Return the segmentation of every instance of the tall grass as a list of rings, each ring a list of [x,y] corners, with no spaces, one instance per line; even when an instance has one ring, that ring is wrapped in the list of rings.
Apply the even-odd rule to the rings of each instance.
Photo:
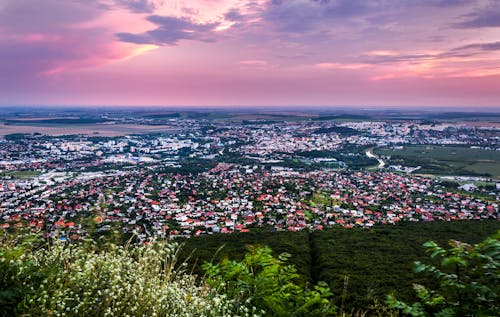
[[[247,308],[241,305],[237,308],[230,299],[204,283],[196,280],[195,276],[186,273],[183,265],[176,265],[178,245],[173,243],[159,242],[146,246],[121,246],[110,244],[102,247],[91,241],[81,244],[65,244],[57,243],[39,248],[34,243],[13,245],[4,241],[0,248],[0,263],[2,270],[2,292],[7,292],[8,298],[0,298],[4,303],[16,304],[11,313],[23,316],[220,316],[249,315]],[[15,303],[16,294],[21,295],[19,302]]]

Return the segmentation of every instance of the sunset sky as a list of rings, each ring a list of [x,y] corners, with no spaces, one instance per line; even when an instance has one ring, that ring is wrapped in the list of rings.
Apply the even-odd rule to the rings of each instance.
[[[462,0],[188,0],[0,0],[0,105],[243,105],[422,106],[466,106],[480,108],[500,105],[500,1]]]

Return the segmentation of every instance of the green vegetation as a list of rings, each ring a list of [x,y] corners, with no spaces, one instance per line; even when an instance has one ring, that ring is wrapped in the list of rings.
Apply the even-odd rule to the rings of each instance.
[[[473,112],[475,113],[467,112],[444,112],[446,113],[442,113],[432,114],[428,116],[429,118],[445,120],[457,119],[461,120],[470,121],[475,121],[475,120],[487,118],[489,120],[498,120],[500,117],[498,113],[479,112],[479,113]]]
[[[196,276],[188,272],[190,265],[176,243],[163,241],[141,246],[109,241],[104,238],[71,244],[45,241],[34,235],[4,234],[0,240],[0,298],[1,316],[215,316],[397,316],[397,309],[405,315],[422,316],[497,316],[500,312],[499,302],[500,286],[500,231],[491,237],[486,237],[498,230],[500,225],[498,221],[480,222],[426,223],[409,223],[391,227],[378,227],[372,230],[341,229],[309,233],[280,232],[272,234],[259,231],[242,235],[220,235],[203,239],[189,239],[185,247],[190,254],[190,259],[204,263],[202,273]],[[222,258],[210,248],[217,246],[209,241],[217,236],[233,242],[221,250]],[[275,252],[268,247],[244,247],[246,242],[277,245]],[[190,253],[189,244],[193,240],[207,247]],[[308,265],[309,274],[305,279],[301,274],[300,266],[293,264]],[[417,295],[405,300],[405,294],[410,293],[414,283]],[[444,249],[438,245],[450,239],[451,249]],[[389,292],[397,295],[388,296],[387,307],[380,304]],[[284,249],[294,251],[295,255],[276,252]],[[417,276],[410,274],[415,259]],[[433,263],[422,264],[429,254]],[[199,255],[207,256],[209,251],[212,255],[206,260],[200,259]],[[423,251],[421,241],[436,240],[425,244]],[[235,253],[228,257],[227,249]],[[471,242],[457,242],[457,238]]]
[[[320,121],[339,120],[348,120],[352,121],[357,120],[364,120],[372,118],[370,116],[353,114],[340,114],[338,115],[321,115],[312,119],[314,121]]]
[[[217,235],[189,238],[179,255],[184,259],[191,255],[188,263],[195,266],[194,271],[203,274],[200,265],[206,261],[221,261],[226,258],[242,261],[247,245],[270,246],[275,256],[285,252],[291,254],[290,263],[296,266],[304,284],[326,281],[334,295],[334,303],[340,308],[343,298],[347,310],[357,308],[368,309],[375,301],[382,302],[388,293],[395,291],[402,300],[416,300],[411,285],[424,282],[423,277],[412,275],[413,261],[423,261],[427,256],[420,246],[431,239],[442,245],[451,239],[463,241],[467,243],[477,243],[500,229],[500,222],[493,220],[475,222],[470,221],[458,222],[401,223],[394,226],[377,226],[372,229],[354,228],[350,229],[338,228],[312,232],[272,232],[268,229],[255,229],[248,233],[240,233],[228,235]],[[216,250],[224,246],[219,252]]]
[[[277,120],[275,122],[308,120],[310,116],[305,116],[288,112],[280,113],[266,113],[244,112],[208,111],[184,111],[178,112],[153,113],[147,112],[141,115],[141,117],[149,119],[154,119],[158,120],[176,118],[180,119],[203,120],[219,120],[241,122],[245,121],[249,123],[252,121],[272,121]]]
[[[370,158],[366,156],[365,152],[368,146],[361,146],[350,144],[345,144],[342,149],[337,151],[321,150],[316,150],[301,152],[297,152],[296,154],[303,157],[310,158],[334,158],[344,163],[349,167],[353,169],[357,169],[364,168],[377,165],[378,161],[374,158]]]
[[[205,262],[219,262],[226,258],[230,258],[239,261],[243,260],[246,248],[250,245],[257,246],[267,246],[271,248],[275,256],[284,253],[291,254],[290,263],[295,265],[304,283],[311,281],[309,269],[311,265],[310,253],[308,236],[308,232],[273,232],[269,229],[254,229],[247,233],[219,234],[208,236],[193,237],[183,241],[184,245],[180,252],[180,257],[182,260],[187,259],[189,264],[194,267],[194,272],[200,275],[204,273],[200,265]]]
[[[40,175],[41,173],[40,171],[28,170],[15,170],[11,171],[6,171],[0,172],[0,177],[3,178],[22,179],[27,179],[35,177]]]
[[[11,133],[13,134],[8,134],[4,136],[5,140],[9,141],[13,141],[16,142],[21,141],[27,138],[32,136],[32,134],[26,133]]]
[[[153,119],[161,119],[168,118],[166,119],[175,118],[179,118],[181,117],[181,113],[175,112],[171,113],[162,113],[145,115],[143,116],[144,118]]]
[[[432,240],[442,244],[451,239],[459,240],[471,243],[477,243],[496,231],[500,228],[500,223],[496,221],[484,222],[458,222],[402,223],[392,227],[378,226],[371,230],[354,229],[345,229],[329,230],[322,232],[314,232],[312,236],[313,246],[312,250],[315,260],[311,271],[316,273],[314,280],[323,280],[328,282],[335,295],[340,296],[345,288],[345,301],[351,305],[366,307],[375,299],[382,301],[387,293],[395,290],[403,300],[414,300],[414,295],[411,290],[414,283],[422,283],[422,277],[411,274],[414,261],[424,260],[426,256],[420,245],[427,241]]]
[[[349,136],[354,135],[363,134],[364,132],[354,129],[347,127],[337,126],[333,126],[335,127],[325,128],[321,128],[317,129],[313,132],[314,134],[335,133],[345,136]]]
[[[282,121],[270,120],[243,120],[242,123],[244,125],[262,125],[267,124],[269,125],[279,123]]]
[[[390,156],[390,164],[396,165],[398,164],[406,166],[421,166],[418,173],[456,175],[470,175],[483,176],[500,177],[500,156],[497,151],[480,149],[461,146],[442,146],[415,145],[411,146],[406,146],[402,149],[376,148],[375,153],[379,155]]]
[[[495,235],[476,245],[472,245],[454,240],[449,241],[450,249],[445,249],[432,241],[423,244],[427,252],[436,264],[424,264],[420,262],[415,262],[415,272],[427,274],[439,284],[434,290],[419,284],[415,284],[414,288],[419,301],[411,305],[397,300],[393,294],[389,296],[387,302],[394,308],[401,310],[405,313],[416,317],[435,316],[500,316],[500,230]]]
[[[328,206],[339,205],[338,201],[330,197],[327,193],[315,192],[312,196],[309,202],[312,206],[322,205],[323,206]]]
[[[51,119],[46,119],[18,120],[14,120],[10,119],[4,121],[9,124],[24,125],[30,126],[34,125],[59,124],[65,125],[68,124],[90,124],[103,123],[108,121],[107,119],[97,118],[49,118]]]
[[[209,170],[217,165],[217,162],[213,160],[193,158],[184,158],[179,161],[180,167],[164,167],[159,169],[154,173],[170,173],[168,172],[183,174],[183,175],[194,174],[198,174]]]
[[[148,246],[118,246],[114,244],[107,244],[99,246],[91,241],[84,244],[43,244],[34,237],[24,237],[12,238],[3,238],[0,245],[0,315],[5,316],[161,316],[229,316],[238,315],[245,316],[248,309],[241,304],[236,311],[234,303],[207,285],[196,281],[194,276],[186,274],[182,266],[176,266],[177,253],[175,244],[158,243]]]
[[[333,294],[325,283],[320,283],[312,289],[306,288],[298,284],[299,276],[295,267],[286,263],[291,255],[283,253],[276,258],[272,256],[271,249],[267,247],[257,248],[250,248],[242,261],[236,261],[225,259],[218,264],[207,263],[203,265],[207,278],[208,284],[227,294],[230,299],[234,299],[237,305],[249,304],[262,309],[261,313],[268,316],[332,316],[336,310],[330,299]]]

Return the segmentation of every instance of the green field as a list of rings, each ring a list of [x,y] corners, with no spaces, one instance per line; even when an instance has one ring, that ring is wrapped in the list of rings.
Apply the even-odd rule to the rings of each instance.
[[[391,157],[387,165],[419,166],[423,167],[417,172],[425,174],[452,175],[486,176],[500,178],[500,151],[477,149],[461,146],[416,145],[406,146],[403,149],[379,148],[374,149],[376,154]]]
[[[421,244],[432,239],[445,247],[450,239],[473,243],[478,243],[493,233],[500,229],[500,222],[495,220],[477,222],[450,222],[404,223],[393,226],[379,226],[370,230],[359,228],[348,229],[338,228],[313,232],[272,232],[263,229],[241,234],[204,236],[187,239],[181,255],[185,258],[191,255],[189,262],[196,273],[202,273],[199,267],[204,261],[218,261],[225,257],[236,259],[242,259],[247,245],[266,245],[271,247],[276,255],[285,252],[291,254],[291,261],[302,275],[304,282],[326,281],[331,287],[336,299],[340,300],[344,287],[344,279],[348,275],[348,283],[345,291],[346,301],[352,307],[360,307],[368,305],[376,298],[382,301],[389,292],[396,291],[399,298],[413,299],[412,283],[425,281],[413,273],[413,262],[419,260],[428,261]],[[216,251],[223,246],[222,250]]]
[[[24,171],[6,171],[0,172],[0,178],[4,178],[5,177],[15,179],[27,179],[35,177],[40,175],[42,173],[38,171],[26,170],[22,170]]]

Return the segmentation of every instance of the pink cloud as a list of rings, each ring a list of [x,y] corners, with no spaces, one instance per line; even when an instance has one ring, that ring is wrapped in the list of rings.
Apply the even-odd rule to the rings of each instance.
[[[0,103],[23,100],[46,102],[165,104],[331,104],[376,103],[384,102],[409,103],[482,99],[484,103],[500,100],[500,93],[490,88],[499,83],[500,53],[498,29],[492,26],[477,28],[455,28],[457,21],[472,17],[475,7],[471,1],[431,1],[403,2],[395,0],[375,1],[350,0],[328,1],[296,0],[280,1],[258,0],[157,0],[91,0],[87,1],[35,0],[17,0],[1,3],[0,12]],[[489,87],[486,95],[482,85]]]
[[[372,68],[373,66],[369,64],[359,63],[319,63],[314,65],[316,67],[322,69],[336,69],[353,70],[357,70],[369,68]]]
[[[114,35],[116,28],[121,28],[130,21],[130,30],[141,30],[147,22],[143,20],[141,16],[131,14],[123,10],[114,11],[104,10],[94,6],[93,1],[75,3],[49,0],[43,4],[37,1],[21,1],[9,4],[0,9],[0,69],[11,81],[17,78],[22,79],[27,77],[50,76],[65,71],[100,66],[115,61],[121,60],[153,48],[153,46],[134,45],[117,41]],[[21,11],[26,24],[20,24],[14,15]],[[40,22],[36,27],[29,25],[30,20]],[[121,21],[113,20],[117,14],[121,17]]]

